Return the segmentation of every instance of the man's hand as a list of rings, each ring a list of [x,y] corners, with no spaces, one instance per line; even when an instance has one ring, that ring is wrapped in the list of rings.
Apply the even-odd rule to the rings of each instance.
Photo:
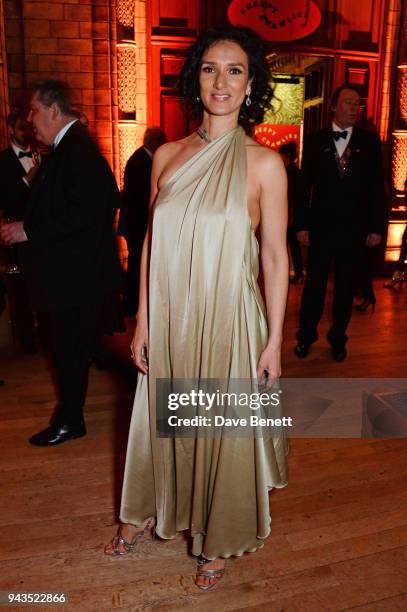
[[[378,246],[381,242],[382,238],[381,234],[371,233],[367,235],[366,244],[369,247],[373,247]]]
[[[309,233],[309,231],[305,230],[304,230],[296,232],[296,236],[298,241],[301,245],[306,247],[310,246]]]
[[[0,236],[3,243],[7,245],[11,245],[15,243],[24,242],[28,240],[23,227],[23,222],[18,221],[5,224],[0,228]]]

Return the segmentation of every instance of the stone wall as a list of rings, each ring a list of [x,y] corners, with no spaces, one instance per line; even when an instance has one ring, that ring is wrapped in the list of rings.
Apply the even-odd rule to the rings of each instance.
[[[6,42],[10,99],[10,104],[18,106],[27,103],[30,83],[39,78],[58,78],[66,80],[73,88],[76,101],[88,118],[90,130],[96,137],[103,153],[113,163],[114,102],[112,88],[112,64],[114,60],[115,48],[111,41],[111,6],[111,0],[4,0]]]

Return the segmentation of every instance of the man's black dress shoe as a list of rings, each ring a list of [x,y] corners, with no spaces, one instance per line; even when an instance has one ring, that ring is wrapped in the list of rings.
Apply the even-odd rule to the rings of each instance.
[[[86,429],[85,425],[75,427],[67,425],[51,425],[51,426],[40,432],[32,436],[29,440],[30,444],[43,447],[54,446],[65,442],[70,439],[82,437],[86,435]]]
[[[296,346],[294,351],[297,357],[301,358],[305,358],[309,353],[310,345],[308,344],[303,343],[299,342]]]
[[[345,348],[344,347],[340,348],[338,348],[332,347],[332,355],[335,361],[339,362],[343,362],[346,358],[347,356],[347,352]]]

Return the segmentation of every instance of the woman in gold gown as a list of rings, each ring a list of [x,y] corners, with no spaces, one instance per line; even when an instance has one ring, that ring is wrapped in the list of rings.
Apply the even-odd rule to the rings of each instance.
[[[234,379],[257,380],[265,376],[270,383],[281,375],[280,352],[287,291],[288,263],[286,244],[287,205],[285,168],[278,154],[256,143],[248,134],[254,122],[260,122],[273,97],[261,39],[244,27],[209,30],[192,46],[181,73],[181,86],[187,105],[201,120],[201,128],[182,140],[162,145],[154,156],[152,176],[152,222],[143,246],[139,307],[132,349],[133,358],[140,371],[129,435],[118,535],[104,548],[107,555],[128,554],[151,527],[162,539],[173,539],[179,531],[190,530],[193,554],[199,558],[196,585],[205,590],[214,586],[223,574],[226,558],[259,549],[270,532],[269,490],[287,485],[285,437],[225,437],[165,438],[156,436],[156,379]],[[258,287],[259,249],[255,233],[260,230],[265,307]]]

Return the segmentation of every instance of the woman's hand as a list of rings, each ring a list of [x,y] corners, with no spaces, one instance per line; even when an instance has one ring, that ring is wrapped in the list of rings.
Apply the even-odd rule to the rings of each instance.
[[[131,345],[131,352],[132,358],[137,368],[144,374],[148,374],[148,327],[147,322],[138,322],[136,326],[133,338]]]
[[[281,349],[267,346],[262,353],[259,360],[257,368],[257,376],[259,383],[264,382],[267,389],[271,388],[275,381],[281,377]]]

